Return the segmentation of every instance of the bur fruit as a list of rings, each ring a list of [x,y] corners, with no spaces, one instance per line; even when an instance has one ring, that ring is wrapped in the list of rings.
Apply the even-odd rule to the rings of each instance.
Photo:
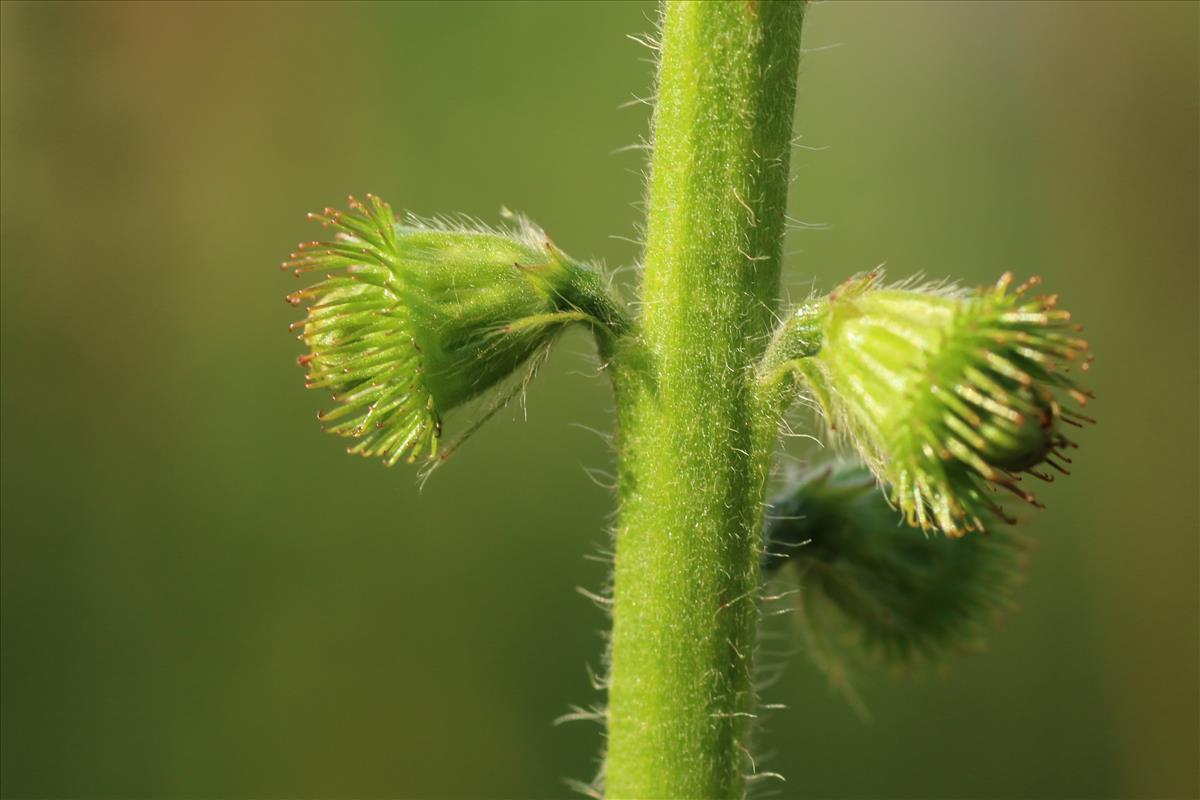
[[[909,525],[954,536],[985,528],[988,515],[1010,519],[997,497],[1001,491],[1038,507],[1038,502],[1021,478],[1052,480],[1052,470],[1065,475],[1073,442],[1063,433],[1063,427],[1092,421],[1063,404],[1066,397],[1083,406],[1091,395],[1078,386],[1071,368],[1088,369],[1088,345],[1053,295],[1031,295],[1036,278],[1012,290],[1012,275],[1005,274],[995,285],[971,293],[939,287],[885,287],[879,272],[851,279],[827,297],[801,308],[776,337],[775,351],[787,346],[800,356],[787,363],[802,378],[834,431],[850,443],[888,492]]]
[[[334,234],[328,240],[304,243],[282,266],[299,276],[316,272],[322,279],[286,297],[290,304],[307,306],[306,317],[292,326],[309,351],[298,360],[307,368],[306,386],[331,392],[335,405],[319,415],[326,431],[356,440],[348,452],[382,458],[387,465],[437,456],[445,415],[518,374],[529,375],[556,336],[570,324],[581,323],[603,328],[620,326],[620,313],[604,291],[599,274],[565,255],[534,225],[522,217],[509,229],[417,219],[397,220],[387,202],[368,194],[365,203],[350,197],[350,210],[309,214]]]

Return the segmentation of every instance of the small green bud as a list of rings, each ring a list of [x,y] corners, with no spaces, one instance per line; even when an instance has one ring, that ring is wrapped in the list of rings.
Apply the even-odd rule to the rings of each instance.
[[[1064,449],[1075,446],[1059,430],[1061,422],[1078,425],[1090,419],[1061,408],[1055,393],[1060,390],[1084,405],[1089,394],[1078,388],[1066,368],[1073,361],[1088,369],[1087,343],[1077,336],[1068,312],[1056,309],[1056,296],[1024,297],[1036,279],[1010,292],[1012,276],[1006,274],[995,286],[970,294],[944,289],[883,288],[876,273],[847,282],[821,302],[807,307],[787,326],[806,331],[805,346],[816,354],[791,362],[806,379],[831,426],[853,444],[879,480],[890,488],[891,496],[910,525],[958,536],[970,530],[984,530],[984,511],[1008,518],[991,495],[1000,487],[1036,506],[1034,495],[1018,485],[1021,472],[1049,481],[1053,477],[1039,468],[1042,463],[1066,474]]]
[[[336,232],[330,241],[303,243],[283,266],[297,276],[314,271],[326,273],[323,280],[286,298],[293,305],[307,304],[307,318],[291,326],[310,351],[298,360],[308,369],[306,386],[330,390],[338,406],[319,415],[329,432],[359,440],[348,452],[382,457],[390,467],[405,456],[411,462],[424,452],[429,458],[437,454],[444,415],[492,388],[537,358],[567,325],[580,321],[611,332],[622,324],[618,309],[606,296],[597,273],[565,256],[538,228],[522,218],[515,230],[496,231],[477,226],[470,228],[410,218],[398,223],[387,203],[369,194],[365,204],[350,197],[351,210],[308,215]]]
[[[804,476],[772,501],[766,536],[765,571],[790,573],[799,585],[797,600],[806,634],[820,666],[837,673],[839,643],[849,636],[865,653],[902,666],[939,660],[947,653],[977,645],[997,618],[1012,606],[1011,593],[1020,581],[1027,558],[1025,544],[1006,528],[999,527],[986,534],[956,539],[923,535],[919,530],[900,524],[872,475],[861,465],[822,466]]]

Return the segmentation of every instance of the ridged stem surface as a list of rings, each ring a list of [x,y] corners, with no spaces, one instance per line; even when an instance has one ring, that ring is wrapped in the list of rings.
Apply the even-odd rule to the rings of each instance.
[[[754,398],[755,369],[775,322],[803,6],[802,2],[669,2],[665,4],[648,195],[647,235],[640,324],[616,349],[612,362],[618,397],[621,508],[617,536],[609,692],[605,793],[614,799],[741,797],[752,765],[745,741],[755,706],[752,671],[758,601],[762,506],[776,417]]]

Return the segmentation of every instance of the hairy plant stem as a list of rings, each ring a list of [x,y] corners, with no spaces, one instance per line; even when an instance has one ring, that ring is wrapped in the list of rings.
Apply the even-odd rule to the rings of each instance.
[[[636,329],[616,343],[611,361],[619,411],[620,511],[615,563],[605,790],[612,798],[741,797],[753,765],[745,743],[755,704],[752,670],[758,607],[762,506],[777,417],[755,393],[755,367],[767,344],[775,320],[803,6],[802,2],[669,2],[665,4],[653,134],[641,319]]]

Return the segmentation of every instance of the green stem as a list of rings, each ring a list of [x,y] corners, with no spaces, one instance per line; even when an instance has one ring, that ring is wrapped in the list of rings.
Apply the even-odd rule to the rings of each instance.
[[[745,742],[755,704],[751,663],[757,626],[762,505],[776,420],[755,393],[755,367],[774,328],[803,5],[799,2],[668,2],[665,7],[648,203],[647,240],[640,326],[617,345],[613,366],[620,425],[620,518],[616,552],[605,787],[612,798],[741,797],[751,764]]]

